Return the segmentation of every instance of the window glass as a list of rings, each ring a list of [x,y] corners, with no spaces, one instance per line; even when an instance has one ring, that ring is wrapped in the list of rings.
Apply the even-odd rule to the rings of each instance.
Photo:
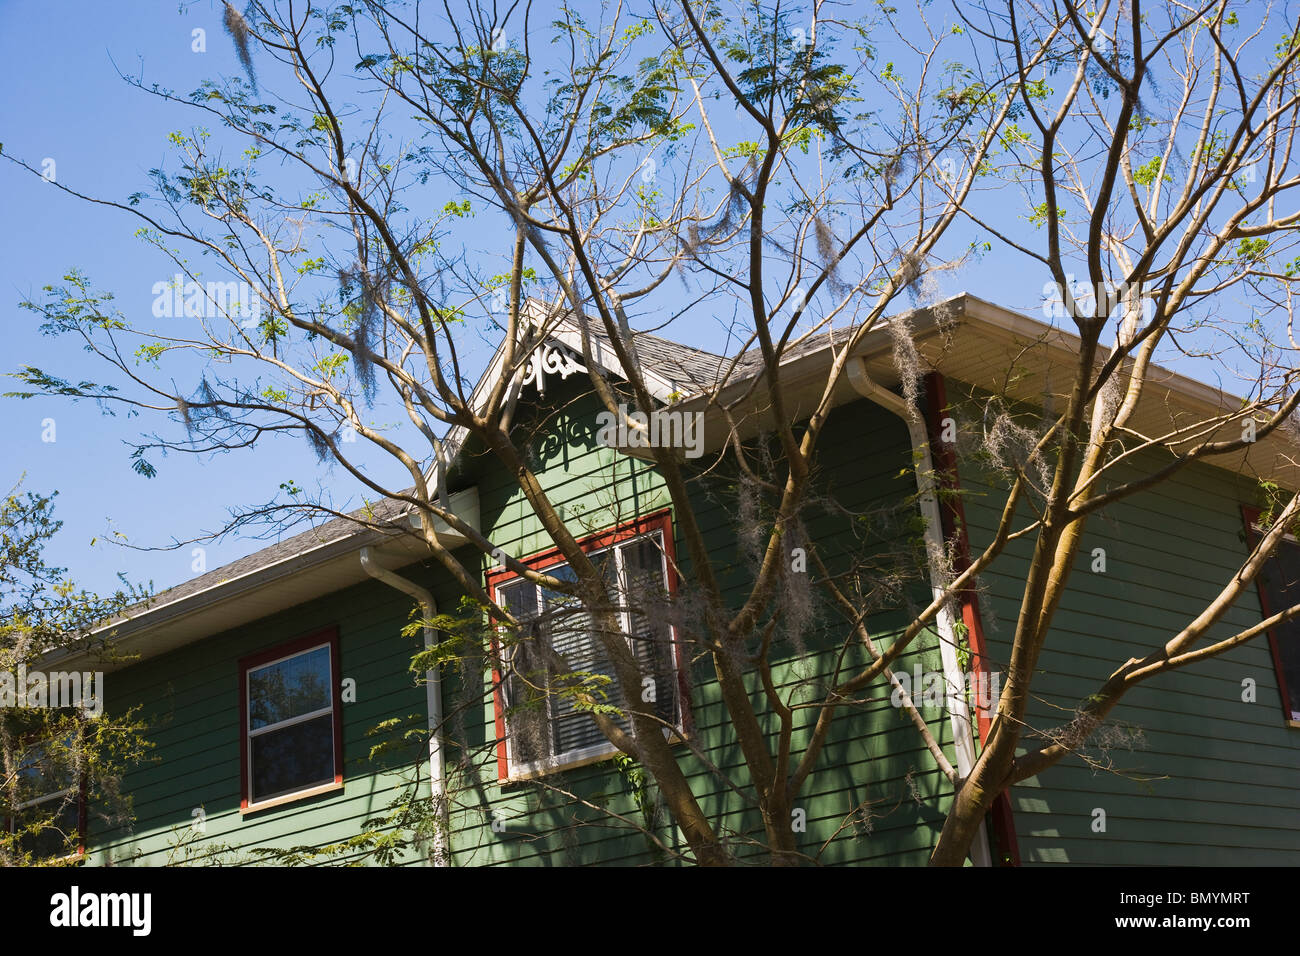
[[[549,672],[542,646],[537,639],[538,597],[536,585],[520,580],[499,589],[498,596],[508,610],[525,625],[521,633],[507,636],[503,654],[508,676],[503,687],[513,756],[516,761],[531,762],[543,759],[550,752],[550,710],[548,696],[545,691],[549,678]]]
[[[628,613],[628,635],[643,672],[654,679],[655,711],[660,718],[670,722],[675,720],[677,699],[671,628],[669,624],[664,564],[659,535],[638,539],[623,547],[624,586]]]
[[[80,845],[80,800],[74,791],[33,804],[19,811],[19,819],[11,822],[11,833],[19,826],[26,831],[18,839],[19,850],[31,854],[38,860],[56,859],[77,853]]]
[[[52,747],[43,743],[32,746],[23,754],[18,767],[18,809],[16,818],[10,820],[10,833],[25,830],[19,841],[20,849],[40,859],[58,858],[77,852],[80,839],[81,793],[70,752],[63,747]],[[67,747],[74,745],[70,738]]]
[[[1265,596],[1270,615],[1300,603],[1300,545],[1284,538],[1259,573],[1258,581]],[[1300,619],[1293,619],[1273,627],[1273,632],[1282,665],[1284,681],[1289,699],[1285,703],[1293,720],[1300,720]]]
[[[42,744],[29,748],[22,758],[19,769],[19,802],[26,803],[45,798],[73,787],[75,772],[70,762],[71,754],[58,747],[51,750],[50,746]]]
[[[543,588],[541,594],[545,624],[543,633],[555,655],[550,662],[553,751],[556,755],[604,743],[606,739],[588,715],[590,711],[579,695],[600,706],[619,706],[619,699],[614,685],[613,668],[596,632],[596,620],[583,606],[580,599]],[[565,581],[576,581],[576,574],[566,565],[548,571],[551,575]]]
[[[251,739],[252,775],[252,802],[258,802],[303,789],[332,782],[335,778],[333,735],[333,717],[330,713],[255,736]]]
[[[248,801],[255,804],[336,781],[337,774],[335,744],[335,697],[330,645],[326,644],[247,671],[248,705],[247,721]]]
[[[249,729],[254,730],[330,707],[332,700],[329,647],[323,646],[249,672]]]
[[[589,614],[579,599],[519,579],[498,587],[497,598],[524,626],[519,634],[504,637],[507,674],[502,686],[512,762],[518,765],[597,753],[611,746],[590,716],[592,706],[618,709],[603,712],[625,730],[629,729],[626,707],[597,625],[600,616]],[[591,559],[601,570],[617,603],[613,608],[620,638],[629,641],[644,675],[652,679],[655,713],[670,724],[677,718],[677,698],[670,629],[667,622],[665,569],[659,533],[591,553]],[[544,568],[546,574],[564,581],[576,581],[576,575],[567,564]]]

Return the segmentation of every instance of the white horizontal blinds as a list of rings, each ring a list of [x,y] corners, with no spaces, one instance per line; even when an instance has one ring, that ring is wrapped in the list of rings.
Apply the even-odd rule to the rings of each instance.
[[[522,624],[520,633],[503,636],[503,661],[506,671],[502,689],[512,763],[519,765],[595,753],[609,745],[590,715],[593,704],[625,731],[630,729],[626,706],[594,617],[577,598],[518,579],[497,589],[498,599]],[[668,613],[663,534],[656,532],[592,553],[589,558],[600,568],[614,600],[620,639],[629,640],[641,672],[653,685],[653,701],[643,685],[638,691],[638,703],[652,704],[656,714],[667,723],[677,722],[678,698]],[[547,567],[543,573],[564,581],[577,580],[568,564]]]
[[[666,576],[666,562],[661,533],[656,533],[632,541],[619,547],[623,576],[624,601],[626,606],[626,630],[644,678],[651,678],[654,683],[654,712],[662,719],[670,723],[677,723],[677,686],[675,678]],[[647,688],[643,683],[640,700],[647,704]]]
[[[329,645],[323,645],[248,671],[249,731],[251,798],[254,803],[333,781],[335,777],[332,668]]]
[[[606,739],[590,716],[590,705],[578,699],[580,694],[598,706],[624,709],[613,668],[598,634],[595,618],[584,609],[577,598],[542,588],[541,592],[546,634],[558,659],[552,659],[552,696],[551,703],[554,756],[606,744]],[[609,551],[592,555],[592,560],[602,567],[607,580],[615,580],[617,571]],[[576,581],[575,573],[566,565],[547,572],[565,581]],[[622,714],[605,713],[626,729],[626,720]]]
[[[1272,555],[1261,570],[1259,580],[1271,614],[1284,610],[1300,602],[1300,546],[1287,538],[1278,543]],[[1300,720],[1300,619],[1293,619],[1275,626],[1274,631],[1289,700],[1286,705],[1293,720]]]
[[[537,623],[540,613],[538,589],[528,581],[518,580],[498,589],[498,601],[524,626],[518,634],[508,634],[503,637],[502,655],[507,674],[502,686],[511,756],[514,761],[527,763],[543,759],[550,754],[550,704],[546,690],[549,683],[549,670],[543,648],[538,643],[539,630]]]

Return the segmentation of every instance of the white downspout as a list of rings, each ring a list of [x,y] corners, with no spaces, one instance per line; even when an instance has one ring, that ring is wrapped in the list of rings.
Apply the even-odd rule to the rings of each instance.
[[[433,860],[435,866],[449,866],[447,847],[448,815],[444,794],[444,760],[440,740],[442,717],[442,701],[439,669],[426,671],[426,692],[428,716],[430,781],[431,795],[438,818],[438,827],[434,837]],[[368,575],[413,597],[421,604],[425,620],[430,621],[438,612],[432,594],[427,589],[383,567],[375,561],[369,547],[363,547],[360,552],[361,566]],[[434,629],[426,624],[423,630],[424,648],[429,651],[434,645]]]
[[[912,450],[921,512],[926,524],[925,539],[933,597],[939,598],[946,590],[939,569],[943,564],[944,548],[941,513],[933,481],[933,463],[924,422],[899,395],[881,386],[870,378],[864,360],[860,357],[849,361],[846,368],[848,381],[859,394],[902,419],[907,426]],[[948,602],[943,602],[936,616],[936,627],[939,633],[941,658],[948,692],[947,700],[959,775],[963,779],[970,775],[976,759],[970,714],[964,690],[966,681],[957,656],[957,643],[952,613]],[[985,825],[982,821],[971,847],[972,860],[976,866],[992,866]]]

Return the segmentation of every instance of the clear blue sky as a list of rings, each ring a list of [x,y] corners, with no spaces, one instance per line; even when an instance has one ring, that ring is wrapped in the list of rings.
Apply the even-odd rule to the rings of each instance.
[[[177,2],[44,2],[40,0],[0,0],[0,47],[4,95],[0,103],[0,139],[5,151],[36,163],[53,159],[58,180],[85,193],[121,199],[148,185],[145,174],[168,156],[166,134],[192,125],[190,113],[127,86],[117,72],[142,73],[145,79],[185,93],[210,76],[240,72],[232,47],[221,26],[222,4],[213,0],[199,0],[178,11]],[[301,441],[263,443],[254,451],[205,459],[176,455],[159,462],[159,476],[148,480],[129,469],[127,440],[164,422],[104,417],[96,408],[49,399],[0,400],[1,492],[24,478],[27,490],[60,492],[57,513],[66,527],[48,553],[85,587],[111,589],[118,571],[161,589],[193,576],[191,550],[137,552],[108,543],[114,529],[139,545],[163,545],[220,526],[229,505],[269,500],[282,480],[337,482],[344,498],[349,493],[340,476],[324,471]],[[75,266],[87,273],[97,287],[114,291],[122,312],[149,310],[155,283],[172,275],[170,264],[132,235],[137,224],[118,210],[89,206],[0,162],[0,313],[4,322],[1,372],[28,363],[104,380],[108,368],[81,355],[73,344],[40,337],[34,316],[16,306]],[[1029,275],[1023,262],[995,255],[976,268],[943,277],[945,291],[965,290],[1031,314],[1039,314],[1043,276]],[[209,570],[265,545],[263,541],[232,539],[206,546]],[[193,52],[192,30],[206,30],[206,52]],[[46,418],[55,419],[56,441],[41,441]]]
[[[57,179],[83,192],[119,199],[147,186],[146,173],[167,157],[166,133],[192,124],[187,112],[126,86],[117,73],[143,73],[145,79],[187,93],[209,75],[239,71],[230,40],[221,27],[222,4],[201,0],[180,13],[176,2],[44,2],[40,0],[0,1],[0,49],[4,94],[0,104],[0,141],[7,152],[35,162],[54,159]],[[166,544],[221,525],[227,504],[268,500],[281,480],[322,470],[301,444],[283,442],[246,454],[203,460],[176,454],[161,462],[157,478],[145,479],[129,469],[127,440],[139,432],[142,421],[103,417],[93,406],[46,399],[0,400],[4,455],[0,465],[0,484],[6,492],[24,475],[27,490],[60,492],[56,510],[65,527],[47,553],[79,582],[102,591],[113,588],[118,570],[162,588],[193,576],[191,550],[139,552],[106,543],[106,532],[116,529],[141,545]],[[151,309],[153,284],[172,275],[169,263],[132,236],[137,224],[119,211],[90,206],[6,165],[0,172],[0,311],[4,323],[2,372],[24,364],[61,368],[106,380],[108,367],[80,356],[74,344],[40,337],[35,316],[16,307],[74,266],[86,272],[99,288],[112,289],[123,312]],[[228,540],[206,546],[209,570],[262,546],[265,542]],[[206,30],[206,53],[192,52],[192,29]],[[55,419],[55,442],[42,442],[42,419]],[[6,378],[0,391],[16,387]]]

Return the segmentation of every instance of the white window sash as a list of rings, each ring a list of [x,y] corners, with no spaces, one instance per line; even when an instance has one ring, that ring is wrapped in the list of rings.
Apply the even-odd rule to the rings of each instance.
[[[333,713],[333,702],[329,706],[301,715],[255,729],[250,729],[248,733],[250,738],[261,735],[265,733],[283,729],[329,714]]]
[[[252,793],[256,771],[253,742],[254,738],[269,732],[281,730],[328,714],[333,715],[337,702],[337,690],[333,685],[333,645],[327,641],[312,647],[292,653],[249,669],[245,675],[247,706],[245,717],[247,733],[248,791],[247,797],[250,808],[262,803],[292,795],[297,790],[292,790],[256,801]],[[327,649],[327,686],[330,693],[330,705],[322,708],[255,729],[250,727],[252,717],[251,682],[253,674],[288,660],[313,653],[323,647]],[[335,746],[336,724],[330,721],[331,751]],[[298,789],[310,789],[320,784],[310,784]],[[336,778],[340,768],[335,765],[334,771]]]
[[[18,811],[30,808],[46,802],[64,798],[78,791],[80,787],[72,786],[59,791],[15,804],[14,809]]]
[[[506,715],[506,754],[509,777],[528,776],[550,771],[615,752],[618,748],[608,741],[554,754],[554,718],[550,693],[546,698],[548,738],[547,742],[548,754],[539,760],[521,761],[515,755],[514,741],[516,736],[510,717]],[[615,562],[615,591],[622,608],[618,613],[624,638],[635,655],[636,648],[632,644],[631,597],[626,574],[625,548],[643,540],[659,540],[660,583],[667,586],[667,564],[661,530],[657,530],[633,536],[587,554],[591,559],[613,550]],[[671,640],[672,676],[676,680],[679,663],[676,646],[676,629],[670,625]],[[531,582],[525,582],[533,590],[536,613],[540,616],[543,612],[541,586]],[[569,566],[567,562],[559,562],[542,569],[544,573]],[[666,738],[671,734],[666,726],[663,730]],[[679,712],[677,730],[681,729]]]
[[[324,642],[301,651],[295,652],[249,669],[245,677],[248,712],[246,716],[246,722],[251,725],[252,715],[252,693],[251,682],[253,674],[269,668],[282,662],[313,653],[323,647],[327,649],[327,678],[326,685],[330,693],[330,704],[306,715],[300,715],[255,729],[248,725],[248,733],[250,738],[270,730],[286,727],[299,722],[316,717],[334,710],[336,690],[333,686],[333,650],[330,642]]]
[[[318,644],[300,651],[296,651],[270,661],[259,664],[254,667],[249,668],[248,673],[251,677],[252,673],[263,670],[285,661],[311,653],[323,647],[326,648],[331,648],[331,641],[324,641]]]

